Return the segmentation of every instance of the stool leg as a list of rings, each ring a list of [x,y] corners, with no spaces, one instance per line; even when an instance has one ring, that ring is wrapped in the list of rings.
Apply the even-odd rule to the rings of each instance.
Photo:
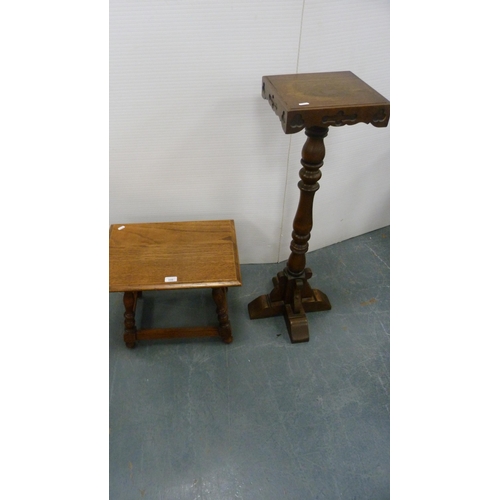
[[[128,348],[132,348],[135,347],[137,338],[137,330],[135,322],[135,309],[137,297],[137,293],[131,292],[124,292],[123,302],[125,307],[124,319],[125,317],[124,326],[125,324],[124,336],[124,340]]]
[[[232,342],[233,338],[229,319],[228,315],[227,298],[227,287],[222,287],[218,288],[212,288],[212,296],[217,307],[216,310],[218,316],[219,326],[219,333],[221,337],[222,341],[228,344]]]

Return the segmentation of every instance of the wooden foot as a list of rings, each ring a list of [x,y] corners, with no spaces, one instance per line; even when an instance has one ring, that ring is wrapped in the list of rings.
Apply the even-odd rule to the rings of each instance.
[[[257,297],[248,306],[249,315],[251,319],[261,319],[280,315],[284,316],[290,338],[292,343],[307,342],[309,338],[308,326],[306,312],[314,312],[330,310],[331,306],[327,296],[319,290],[310,288],[307,280],[312,276],[311,270],[307,268],[302,278],[295,278],[288,275],[286,269],[273,278],[274,287],[270,294]]]
[[[309,334],[307,318],[304,311],[302,307],[298,313],[294,313],[290,305],[288,303],[286,306],[286,311],[284,316],[288,331],[290,339],[292,343],[309,342]]]

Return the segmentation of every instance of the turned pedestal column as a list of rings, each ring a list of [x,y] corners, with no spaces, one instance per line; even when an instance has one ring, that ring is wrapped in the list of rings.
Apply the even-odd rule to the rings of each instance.
[[[292,343],[309,341],[309,331],[306,312],[328,311],[331,307],[328,297],[319,290],[310,288],[309,280],[312,276],[312,271],[306,267],[306,255],[313,225],[313,200],[319,185],[325,152],[324,139],[327,135],[329,126],[353,125],[360,122],[369,123],[377,127],[387,126],[389,119],[389,102],[351,72],[334,72],[269,76],[263,77],[262,94],[279,117],[285,134],[295,133],[305,129],[306,141],[303,147],[299,182],[300,198],[293,224],[292,239],[290,246],[291,252],[284,270],[273,278],[273,290],[268,294],[259,296],[247,306],[251,320],[279,315],[284,316],[290,338]]]

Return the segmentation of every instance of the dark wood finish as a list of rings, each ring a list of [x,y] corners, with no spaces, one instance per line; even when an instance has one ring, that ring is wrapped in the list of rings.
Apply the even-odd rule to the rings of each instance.
[[[227,287],[221,287],[219,288],[213,288],[212,293],[213,298],[216,305],[216,312],[218,317],[219,325],[218,332],[222,339],[226,343],[231,343],[233,339],[231,329],[228,313],[227,298]]]
[[[241,286],[241,278],[234,221],[224,221],[203,221],[112,225],[110,229],[110,292],[124,292],[124,340],[127,347],[133,348],[139,340],[208,337],[218,336],[227,344],[233,340],[228,314],[227,299],[228,287]],[[137,329],[135,318],[137,302],[144,290],[166,290],[188,288],[210,288],[215,303],[219,326],[202,326],[175,328]]]
[[[320,170],[325,156],[324,138],[328,135],[328,126],[351,125],[362,122],[379,127],[387,126],[390,112],[389,101],[349,71],[341,72],[264,76],[262,83],[262,97],[267,100],[280,119],[285,134],[296,133],[305,128],[306,140],[302,152],[299,187],[300,198],[293,224],[291,251],[285,269],[273,278],[273,290],[268,294],[257,297],[248,306],[250,318],[254,320],[283,314],[292,344],[310,340],[306,312],[328,311],[331,307],[327,296],[323,292],[311,288],[308,281],[312,276],[311,270],[306,267],[306,255],[313,225],[313,201],[315,192],[319,189]]]
[[[262,82],[262,95],[269,103],[280,119],[283,129],[286,134],[296,133],[307,127],[318,126],[322,127],[352,125],[362,122],[379,127],[387,126],[390,114],[390,102],[350,71],[320,73],[264,76]]]
[[[135,316],[136,306],[139,293],[128,291],[124,293],[123,301],[125,308],[124,318],[125,318],[124,324],[125,328],[124,333],[124,340],[128,348],[134,348],[137,338],[137,330],[135,320]]]
[[[313,225],[312,213],[313,201],[315,193],[319,188],[320,171],[325,154],[324,138],[328,135],[328,128],[322,127],[312,127],[306,129],[307,139],[302,150],[301,169],[299,174],[301,179],[298,184],[300,191],[299,203],[293,224],[292,239],[290,246],[291,253],[284,271],[278,274],[277,278],[273,278],[274,287],[269,295],[259,297],[249,304],[249,314],[251,319],[263,318],[280,314],[284,314],[287,327],[292,343],[304,342],[309,340],[307,320],[305,312],[321,311],[331,309],[330,303],[325,294],[318,290],[313,290],[307,281],[312,275],[311,269],[306,269],[306,255]]]

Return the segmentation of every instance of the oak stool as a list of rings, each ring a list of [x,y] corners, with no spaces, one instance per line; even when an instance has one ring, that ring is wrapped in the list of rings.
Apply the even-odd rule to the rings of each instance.
[[[230,220],[209,221],[115,224],[110,227],[109,244],[109,292],[124,292],[125,320],[124,340],[127,347],[133,348],[138,340],[208,337],[220,336],[223,342],[229,343],[233,340],[228,313],[227,298],[227,288],[242,285],[234,221]],[[217,314],[219,326],[184,327],[180,328],[137,329],[135,319],[137,301],[143,291],[156,290],[195,289],[193,288],[211,288]]]

